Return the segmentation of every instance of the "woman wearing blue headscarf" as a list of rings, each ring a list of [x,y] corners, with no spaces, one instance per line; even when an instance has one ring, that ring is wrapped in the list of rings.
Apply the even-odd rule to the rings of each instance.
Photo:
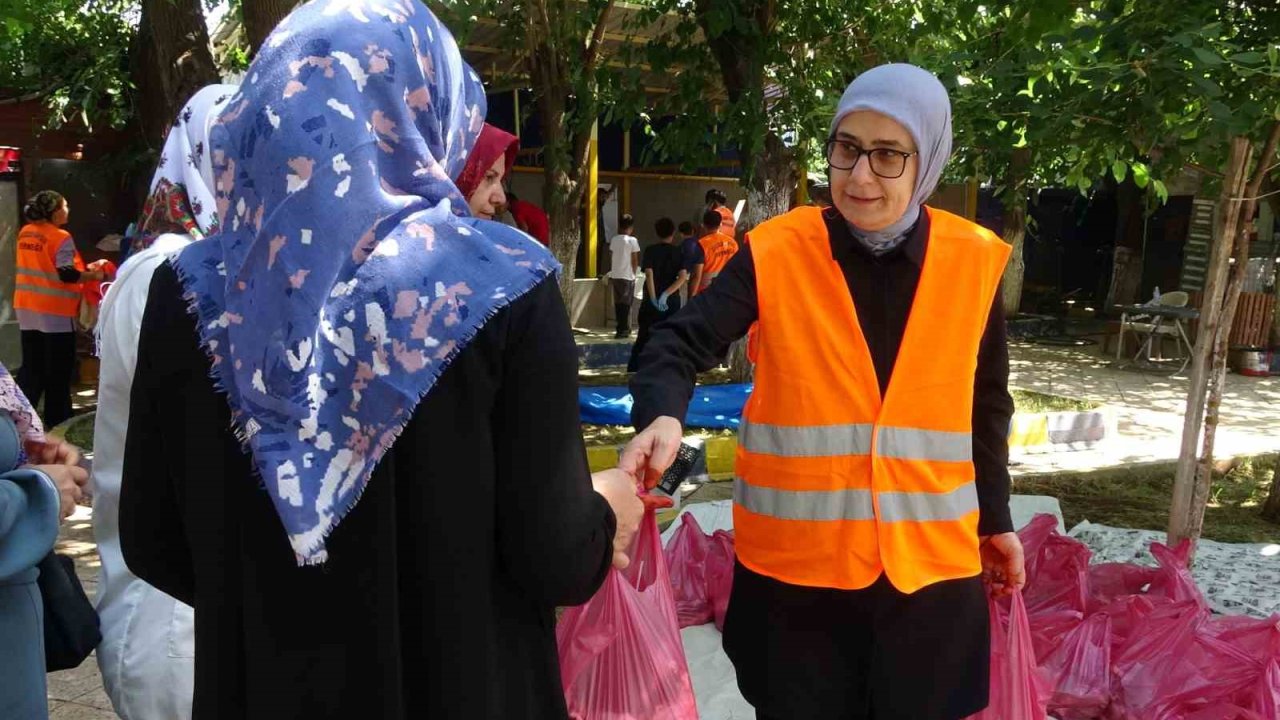
[[[969,716],[988,704],[989,630],[984,584],[997,596],[1012,592],[1024,582],[1022,551],[1010,519],[1006,435],[1013,408],[1007,388],[1008,359],[998,285],[1009,250],[997,237],[967,220],[925,205],[938,183],[951,151],[951,115],[948,94],[936,77],[919,67],[893,63],[859,75],[842,96],[825,145],[834,207],[802,207],[757,226],[711,288],[655,331],[632,381],[634,424],[642,431],[624,452],[621,468],[652,475],[670,466],[697,372],[715,367],[730,343],[750,332],[756,379],[739,435],[734,504],[737,563],[723,644],[736,669],[739,686],[762,720],[804,718],[951,720]]]
[[[626,547],[642,513],[632,477],[619,471],[589,475],[576,408],[576,353],[549,253],[522,232],[472,217],[454,183],[485,121],[484,91],[447,30],[416,0],[315,0],[298,8],[269,37],[209,136],[220,232],[191,246],[155,273],[142,324],[123,465],[119,531],[125,562],[139,577],[196,609],[194,718],[564,718],[553,633],[555,607],[588,600]]]

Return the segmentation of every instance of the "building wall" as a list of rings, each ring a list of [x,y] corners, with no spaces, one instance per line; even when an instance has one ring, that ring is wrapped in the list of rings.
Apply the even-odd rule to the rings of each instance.
[[[20,336],[16,317],[13,309],[16,257],[16,238],[19,227],[19,202],[18,195],[19,185],[14,179],[0,180],[0,362],[12,371],[20,362]]]

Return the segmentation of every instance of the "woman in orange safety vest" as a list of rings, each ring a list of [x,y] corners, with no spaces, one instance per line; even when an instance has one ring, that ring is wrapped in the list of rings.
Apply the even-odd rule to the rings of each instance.
[[[834,207],[802,207],[758,225],[708,289],[655,331],[631,383],[634,425],[641,431],[624,452],[620,467],[653,481],[674,459],[696,374],[716,365],[729,344],[750,332],[756,383],[743,411],[735,469],[734,522],[737,563],[724,632],[724,648],[735,666],[739,687],[760,718],[953,720],[969,716],[987,706],[989,655],[987,592],[1009,594],[1024,583],[1022,548],[1010,520],[1007,430],[1014,406],[1007,390],[1008,359],[998,287],[1010,249],[993,234],[967,220],[922,204],[935,190],[951,151],[951,105],[942,83],[921,68],[898,64],[868,70],[849,86],[838,106],[826,148]]]
[[[65,197],[53,191],[42,191],[34,195],[24,209],[25,223],[18,235],[14,304],[21,334],[22,364],[17,376],[17,382],[34,407],[44,399],[44,425],[51,428],[71,417],[71,383],[75,360],[75,324],[82,296],[81,283],[107,279],[105,271],[97,268],[86,269],[70,234],[64,229],[70,213]]]

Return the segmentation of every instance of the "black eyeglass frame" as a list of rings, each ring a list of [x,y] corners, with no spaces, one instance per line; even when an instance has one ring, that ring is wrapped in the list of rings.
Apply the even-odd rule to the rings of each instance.
[[[919,152],[908,152],[900,151],[889,148],[874,148],[868,151],[850,142],[830,137],[825,144],[824,153],[829,168],[834,170],[853,171],[864,156],[868,158],[869,166],[873,174],[885,179],[898,179],[904,175],[908,159],[919,154]],[[901,158],[901,170],[895,175],[884,174],[876,170],[876,165],[871,158],[872,153],[882,153]],[[850,145],[857,153],[852,164],[847,168],[834,165],[831,161],[832,151],[835,144]]]

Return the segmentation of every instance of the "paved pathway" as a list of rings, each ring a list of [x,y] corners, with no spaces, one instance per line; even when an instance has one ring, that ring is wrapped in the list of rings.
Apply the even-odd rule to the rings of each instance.
[[[1026,456],[1018,458],[1015,473],[1092,469],[1123,464],[1176,460],[1180,448],[1188,378],[1112,368],[1108,357],[1098,356],[1096,348],[1082,350],[1020,344],[1011,346],[1011,386],[1027,390],[1103,402],[1116,413],[1121,438],[1098,450]],[[1215,458],[1280,451],[1280,378],[1257,378],[1228,374],[1215,450]]]
[[[48,674],[48,695],[51,720],[111,720],[117,717],[103,688],[96,657],[91,656],[79,668]],[[77,574],[91,600],[96,597],[99,562],[96,545],[93,541],[91,522],[92,510],[81,506],[63,525],[57,551],[75,559]]]

